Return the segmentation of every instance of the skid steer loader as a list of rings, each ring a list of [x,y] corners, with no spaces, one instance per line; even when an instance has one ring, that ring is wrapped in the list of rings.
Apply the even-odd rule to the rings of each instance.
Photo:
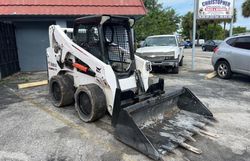
[[[132,28],[135,22],[134,19],[116,16],[89,16],[76,19],[74,23],[74,28],[62,28],[57,25],[50,26],[49,30],[50,46],[47,50],[47,56],[50,96],[55,107],[62,107],[75,103],[75,107],[81,120],[85,122],[92,122],[100,118],[105,115],[107,110],[112,117],[112,125],[114,128],[114,134],[117,139],[151,158],[155,160],[161,160],[164,155],[172,152],[177,146],[181,146],[194,152],[199,153],[201,152],[197,149],[185,143],[185,140],[195,141],[192,135],[196,134],[207,133],[203,129],[206,124],[210,123],[213,118],[213,114],[204,105],[188,88],[183,88],[170,93],[164,91],[164,81],[160,78],[156,83],[148,77],[151,70],[151,63],[135,55],[134,42],[134,36]]]

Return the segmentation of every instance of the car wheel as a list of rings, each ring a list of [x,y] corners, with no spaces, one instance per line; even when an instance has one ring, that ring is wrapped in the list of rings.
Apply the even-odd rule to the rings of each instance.
[[[203,45],[202,50],[202,51],[206,51],[206,49]]]
[[[229,63],[226,61],[219,61],[216,65],[216,71],[218,76],[223,79],[227,79],[231,78],[232,74],[232,73]]]
[[[179,63],[179,66],[183,66],[183,57]]]

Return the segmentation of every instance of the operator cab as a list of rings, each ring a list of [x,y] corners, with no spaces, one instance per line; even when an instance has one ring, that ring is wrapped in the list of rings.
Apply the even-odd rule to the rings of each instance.
[[[73,37],[73,41],[87,51],[102,61],[111,66],[118,76],[124,77],[132,75],[135,68],[134,55],[134,49],[131,29],[135,21],[126,17],[102,16],[89,16],[81,18],[75,20]]]

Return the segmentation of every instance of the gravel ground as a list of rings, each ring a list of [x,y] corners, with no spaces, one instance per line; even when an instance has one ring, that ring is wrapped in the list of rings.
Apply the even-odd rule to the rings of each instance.
[[[96,161],[133,161],[150,160],[150,159],[121,143],[113,137],[113,129],[110,124],[110,117],[106,116],[100,120],[94,123],[86,124],[80,121],[73,106],[69,106],[65,108],[56,108],[50,103],[48,93],[48,87],[44,86],[27,89],[17,90],[16,83],[47,79],[47,74],[43,72],[35,73],[17,74],[0,82],[0,150],[0,161],[83,161],[87,160]],[[216,78],[209,80],[204,79],[205,75],[213,70],[210,62],[211,52],[203,52],[197,49],[196,62],[196,71],[191,71],[191,49],[186,49],[185,54],[184,65],[178,75],[163,72],[153,73],[153,76],[157,76],[165,79],[165,86],[166,90],[172,90],[180,86],[185,86],[192,90],[209,108],[213,113],[218,121],[212,126],[207,127],[208,131],[219,135],[219,138],[213,138],[205,136],[195,136],[196,142],[190,142],[188,143],[204,151],[200,156],[181,148],[175,149],[175,154],[171,154],[165,157],[164,160],[173,161],[199,161],[203,160],[210,161],[250,161],[250,107],[249,103],[250,91],[250,78],[242,75],[236,75],[230,80],[223,80]]]

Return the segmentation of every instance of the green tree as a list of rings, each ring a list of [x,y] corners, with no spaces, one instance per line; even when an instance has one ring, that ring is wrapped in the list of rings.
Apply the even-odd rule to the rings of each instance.
[[[147,37],[151,35],[171,34],[172,34],[177,31],[180,20],[179,16],[176,14],[175,10],[170,8],[164,9],[162,7],[158,2],[157,0],[149,1],[151,0],[145,0],[144,2],[146,7],[148,8],[148,14],[136,22],[135,29],[136,36],[136,40],[139,41],[143,40]]]
[[[182,30],[182,35],[187,39],[188,39],[192,40],[193,30],[193,12],[188,12],[187,14],[182,17],[182,24],[181,22]],[[198,44],[200,38],[206,39],[206,35],[204,34],[208,33],[204,31],[207,30],[209,24],[213,24],[217,25],[219,23],[218,21],[208,20],[197,20],[197,27],[196,36],[198,40]],[[210,34],[210,36],[212,32],[213,33],[212,31]]]
[[[250,0],[245,0],[245,1],[242,5],[242,15],[245,17],[250,17]]]
[[[145,7],[149,10],[151,11],[152,10],[157,10],[162,8],[162,5],[158,3],[158,0],[143,0],[144,2]]]
[[[221,25],[219,24],[209,24],[207,30],[205,32],[206,40],[213,39],[221,40],[224,39],[224,31]],[[211,34],[212,33],[214,34]]]
[[[193,14],[192,12],[188,12],[187,14],[182,17],[182,23],[181,21],[182,31],[182,35],[186,38],[191,40],[192,39],[193,25]]]
[[[242,27],[238,26],[239,27],[234,27],[233,30],[233,34],[238,34],[247,32],[247,31],[246,27]]]

